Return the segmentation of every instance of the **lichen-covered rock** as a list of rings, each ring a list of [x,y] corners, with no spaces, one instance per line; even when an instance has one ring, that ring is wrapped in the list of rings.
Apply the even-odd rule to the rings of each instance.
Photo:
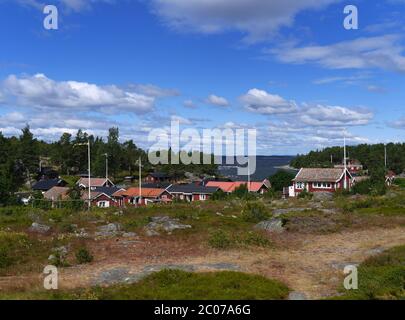
[[[264,221],[263,221],[259,223],[255,226],[256,229],[265,230],[263,231],[271,232],[280,233],[285,231],[283,221],[282,219],[281,219],[276,218]]]
[[[121,235],[122,225],[118,223],[109,223],[109,224],[97,227],[97,233],[96,231],[95,235],[101,237],[111,237]]]
[[[48,233],[51,229],[51,227],[43,224],[40,224],[36,222],[34,222],[28,230],[30,232],[42,234],[44,234]]]
[[[150,234],[156,235],[155,232],[164,231],[168,233],[172,233],[174,230],[183,229],[188,229],[193,227],[190,225],[180,224],[179,219],[171,218],[167,216],[159,216],[157,217],[152,217],[151,220],[152,220],[149,224],[145,226],[145,231]]]

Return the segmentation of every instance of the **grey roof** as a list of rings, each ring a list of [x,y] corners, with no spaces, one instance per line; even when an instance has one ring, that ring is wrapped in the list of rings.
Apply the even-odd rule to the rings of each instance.
[[[338,168],[302,168],[297,175],[293,180],[297,182],[337,182],[341,178],[344,173],[344,169]],[[347,174],[351,177],[351,175],[347,170]]]
[[[34,184],[32,188],[33,188],[33,190],[43,191],[47,191],[56,186],[64,186],[67,184],[64,180],[60,179],[44,179],[46,180],[41,180]]]
[[[112,187],[97,187],[92,190],[92,191],[106,194],[106,195],[110,196],[121,189],[122,188],[115,187],[116,186]]]
[[[192,184],[187,184],[185,185],[173,185],[171,186],[166,190],[170,193],[178,193],[197,194],[212,194],[219,190],[219,188],[217,187],[208,187]]]

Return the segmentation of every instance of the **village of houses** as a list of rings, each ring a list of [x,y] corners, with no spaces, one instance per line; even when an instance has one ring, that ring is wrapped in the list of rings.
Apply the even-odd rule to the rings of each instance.
[[[230,179],[204,178],[191,180],[174,178],[164,172],[152,172],[139,182],[133,184],[133,177],[127,177],[122,184],[115,184],[110,178],[90,177],[86,174],[82,174],[76,185],[82,190],[81,198],[87,205],[102,208],[134,206],[136,207],[159,203],[168,204],[174,201],[192,202],[209,200],[215,192],[220,190],[226,194],[231,194],[238,188],[245,184],[249,192],[262,195],[269,191],[272,185],[266,178],[262,181],[230,181]],[[369,178],[360,161],[348,159],[346,164],[338,164],[331,168],[301,168],[292,181],[292,185],[283,191],[283,198],[296,197],[303,192],[332,194],[340,190],[350,190],[354,184]],[[32,190],[41,192],[46,200],[52,202],[54,206],[63,201],[68,201],[69,188],[66,181],[60,178],[54,170],[45,168],[40,180],[33,185]],[[386,184],[391,185],[395,179],[395,172],[389,171],[386,176]],[[29,198],[24,200],[28,204]]]

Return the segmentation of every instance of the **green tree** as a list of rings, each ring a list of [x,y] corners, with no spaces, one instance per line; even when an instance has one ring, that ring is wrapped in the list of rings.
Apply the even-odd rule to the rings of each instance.
[[[269,178],[270,183],[271,181],[272,188],[276,191],[283,191],[283,188],[286,187],[290,186],[292,184],[292,180],[296,176],[292,173],[284,170],[279,170],[277,173],[270,177]]]

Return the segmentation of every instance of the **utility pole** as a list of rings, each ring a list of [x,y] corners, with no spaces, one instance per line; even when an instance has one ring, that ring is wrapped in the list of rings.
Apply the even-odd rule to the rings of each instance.
[[[347,169],[346,152],[346,139],[344,135],[344,189],[347,190]]]
[[[91,207],[91,155],[90,144],[90,140],[89,138],[87,143],[88,147],[88,208],[90,211]]]
[[[90,211],[91,205],[91,153],[90,144],[90,140],[89,138],[87,143],[83,143],[75,144],[75,146],[83,146],[87,145],[88,147],[88,208]]]
[[[385,168],[387,168],[387,147],[385,143],[384,145],[384,158]]]
[[[139,202],[141,205],[142,199],[142,167],[141,156],[138,161],[139,167]]]
[[[251,183],[250,180],[250,156],[248,156],[248,192],[250,192]]]
[[[105,177],[106,175],[106,182],[108,179],[108,154],[106,153],[103,155],[105,156],[106,164],[106,172]]]

